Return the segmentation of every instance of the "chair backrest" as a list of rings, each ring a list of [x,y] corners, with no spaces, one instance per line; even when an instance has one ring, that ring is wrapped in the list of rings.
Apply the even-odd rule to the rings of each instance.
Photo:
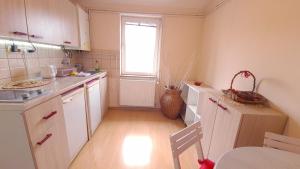
[[[293,138],[277,134],[269,132],[266,132],[265,135],[264,143],[264,147],[268,147],[277,149],[282,150],[283,150],[295,153],[300,154],[300,139]]]
[[[200,140],[202,138],[202,134],[201,125],[200,121],[198,122],[197,122],[170,136],[170,140],[172,151],[173,158],[174,164],[175,169],[181,169],[180,163],[179,160],[179,155],[191,146],[195,144],[197,149],[198,158],[199,160],[203,160],[203,152]]]

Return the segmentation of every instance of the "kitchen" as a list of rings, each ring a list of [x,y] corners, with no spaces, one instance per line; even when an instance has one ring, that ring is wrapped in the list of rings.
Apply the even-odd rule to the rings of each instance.
[[[255,158],[265,144],[264,140],[269,138],[269,132],[279,134],[287,140],[291,139],[294,147],[282,152],[268,160],[279,158],[285,161],[280,165],[295,164],[292,168],[299,168],[297,153],[299,149],[300,128],[299,107],[296,101],[299,95],[298,82],[298,51],[300,23],[297,18],[300,5],[296,0],[286,2],[272,1],[210,0],[166,1],[158,0],[153,2],[128,0],[124,1],[90,0],[0,0],[0,143],[0,169],[30,169],[131,168],[177,168],[176,155],[172,141],[173,134],[183,130],[188,130],[201,122],[200,146],[204,157],[215,163],[215,168],[238,168],[236,163],[231,161],[230,157],[241,150],[240,161],[247,159],[260,160]],[[196,149],[189,149],[180,156],[181,168],[199,168]],[[242,91],[252,91],[245,94],[255,95],[256,106],[237,98],[244,96]],[[243,157],[249,151],[243,147],[257,148],[249,158]],[[266,165],[264,161],[258,161],[262,165]],[[264,168],[276,168],[271,165]],[[290,153],[291,149],[297,152]]]

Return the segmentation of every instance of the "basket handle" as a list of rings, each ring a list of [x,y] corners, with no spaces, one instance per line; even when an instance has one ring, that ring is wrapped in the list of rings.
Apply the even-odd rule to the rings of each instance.
[[[233,88],[233,84],[236,77],[241,74],[244,75],[245,78],[249,78],[247,77],[252,76],[254,81],[253,82],[253,87],[252,92],[256,91],[255,90],[256,82],[256,78],[253,74],[252,72],[251,74],[251,72],[247,70],[242,70],[244,71],[241,71],[236,74],[235,75],[232,80],[231,83],[230,90],[235,90]]]

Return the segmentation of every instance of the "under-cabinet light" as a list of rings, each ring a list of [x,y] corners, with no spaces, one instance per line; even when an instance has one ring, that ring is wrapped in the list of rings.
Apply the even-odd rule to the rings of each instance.
[[[47,48],[60,50],[62,48],[59,46],[54,45],[42,44],[38,43],[34,43],[30,44],[32,43],[22,41],[12,40],[0,39],[0,44],[4,44],[11,45],[13,44],[26,47],[32,47],[32,44],[36,47],[43,48]]]

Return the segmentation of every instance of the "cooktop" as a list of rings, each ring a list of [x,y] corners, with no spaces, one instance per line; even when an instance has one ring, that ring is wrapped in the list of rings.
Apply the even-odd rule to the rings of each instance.
[[[0,104],[1,102],[8,103],[21,103],[37,98],[46,94],[49,93],[49,90],[43,89],[36,89],[34,90],[0,90]]]

